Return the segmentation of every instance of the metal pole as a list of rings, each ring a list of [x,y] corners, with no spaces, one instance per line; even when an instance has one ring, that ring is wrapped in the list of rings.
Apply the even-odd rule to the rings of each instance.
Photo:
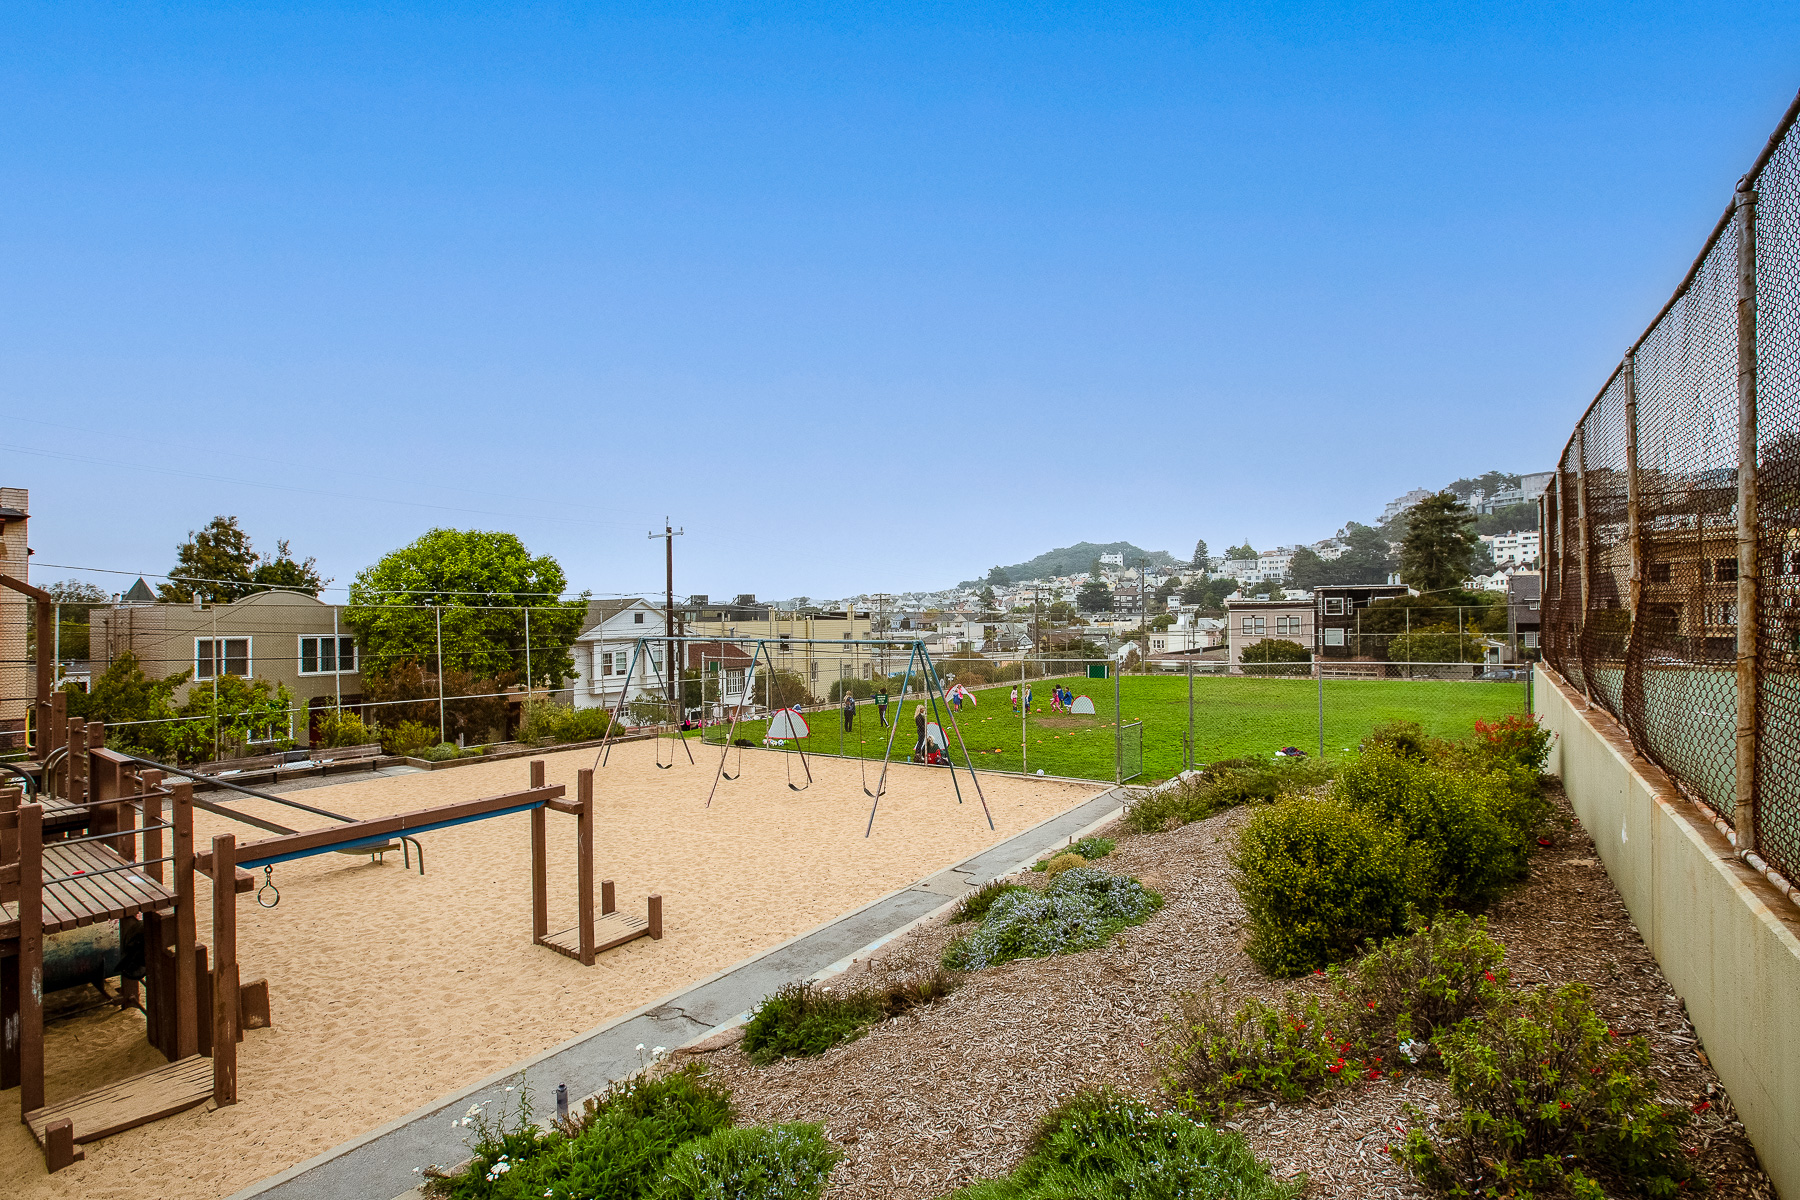
[[[1115,683],[1115,784],[1122,783],[1122,723],[1120,671],[1116,662],[1113,666],[1113,675]]]
[[[341,689],[341,659],[337,657],[341,644],[339,630],[339,606],[333,605],[333,640],[334,662],[337,666],[337,670],[334,676],[336,709],[341,717],[342,694]]]
[[[1192,649],[1190,645],[1187,649],[1188,656],[1187,667],[1187,683],[1188,687],[1187,710],[1188,719],[1187,728],[1186,767],[1191,770],[1196,766],[1196,758],[1194,750],[1194,683]]]
[[[1585,468],[1585,419],[1575,427],[1574,437],[1576,456],[1576,502],[1578,549],[1578,612],[1582,630],[1585,626],[1591,598],[1591,541],[1589,525],[1588,492]],[[1579,652],[1581,633],[1577,631],[1577,656],[1582,662],[1582,680],[1588,708],[1592,708],[1592,687],[1585,658]]]
[[[1756,656],[1759,625],[1758,486],[1758,408],[1756,278],[1756,193],[1745,180],[1735,196],[1738,213],[1738,432],[1736,689],[1737,693],[1736,782],[1733,821],[1740,853],[1758,849],[1759,819],[1757,786],[1759,718]]]
[[[530,605],[523,606],[524,614],[524,633],[526,680],[526,697],[529,701],[533,687],[533,677],[531,657]]]
[[[1022,654],[1020,665],[1020,685],[1019,692],[1021,705],[1020,709],[1021,717],[1021,772],[1028,772],[1027,727],[1027,707],[1024,702],[1027,687],[1025,658]]]
[[[441,605],[434,605],[434,619],[436,632],[437,678],[440,715],[440,744],[447,742],[446,729],[444,681],[444,668],[442,646],[441,615]]]
[[[1322,658],[1315,657],[1315,668],[1317,676],[1318,733],[1319,751],[1319,758],[1322,763],[1325,756],[1325,716],[1323,682],[1323,662]]]
[[[218,637],[218,615],[216,603],[213,607],[211,657],[212,693],[214,708],[212,716],[213,746],[213,757],[216,762],[220,754],[218,678],[225,659]]]

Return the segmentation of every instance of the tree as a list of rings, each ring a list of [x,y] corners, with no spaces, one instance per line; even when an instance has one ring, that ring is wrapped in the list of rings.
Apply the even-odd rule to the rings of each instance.
[[[1459,586],[1472,572],[1479,540],[1473,530],[1474,518],[1468,507],[1446,490],[1422,500],[1408,510],[1408,529],[1400,550],[1401,579],[1419,592],[1435,592]]]
[[[310,557],[298,563],[291,554],[288,540],[277,540],[277,555],[272,559],[262,557],[250,575],[253,582],[266,588],[301,592],[316,598],[329,580],[322,578],[315,568],[316,558]]]
[[[105,722],[112,737],[119,737],[126,729],[127,744],[148,748],[162,748],[150,738],[161,726],[126,725],[116,729],[121,723],[164,720],[175,715],[171,700],[174,690],[187,680],[192,671],[184,670],[159,679],[148,676],[135,655],[127,649],[114,659],[100,675],[94,678],[88,691],[83,692],[74,683],[64,686],[69,716]]]
[[[1092,562],[1088,570],[1089,581],[1100,580],[1103,574],[1103,565],[1100,558],[1095,557]]]
[[[1246,541],[1243,545],[1229,547],[1226,552],[1225,557],[1234,560],[1253,560],[1259,557],[1257,551]]]
[[[1237,583],[1231,579],[1207,580],[1196,577],[1182,590],[1181,597],[1183,605],[1193,605],[1203,609],[1216,609],[1222,607],[1225,597],[1238,589]]]
[[[1155,603],[1159,606],[1166,606],[1168,600],[1177,594],[1178,582],[1175,577],[1169,577],[1157,588],[1154,594]]]
[[[1309,548],[1302,548],[1296,552],[1290,566],[1290,574],[1295,586],[1309,590],[1319,586],[1385,583],[1392,569],[1387,541],[1372,527],[1351,522],[1342,537],[1348,548],[1337,559],[1326,560]]]
[[[276,558],[259,556],[235,516],[218,515],[201,530],[189,532],[189,540],[177,547],[177,561],[168,581],[158,587],[158,598],[164,602],[189,603],[197,597],[206,603],[229,603],[260,591],[283,588],[316,596],[327,582],[314,570],[315,558],[299,564],[293,560],[286,541],[279,541]]]
[[[1010,582],[1007,571],[1004,567],[997,565],[990,569],[986,576],[986,583],[990,586],[997,584],[1003,586]]]
[[[1198,539],[1195,545],[1193,556],[1190,562],[1191,567],[1197,570],[1205,570],[1208,562],[1208,547],[1205,539]]]
[[[996,597],[992,586],[987,586],[982,589],[979,597],[983,613],[991,613],[996,611],[997,607]]]
[[[1083,584],[1078,593],[1077,604],[1082,611],[1096,613],[1111,610],[1113,602],[1111,589],[1103,581],[1096,577]]]
[[[525,631],[529,619],[532,685],[555,688],[575,672],[569,649],[583,624],[588,595],[560,600],[567,581],[559,564],[549,556],[532,556],[515,534],[435,528],[356,575],[341,621],[360,635],[364,681],[377,681],[407,663],[425,664],[432,674],[462,672],[476,680],[497,681],[522,679],[526,668]],[[441,615],[442,662],[436,652]]]

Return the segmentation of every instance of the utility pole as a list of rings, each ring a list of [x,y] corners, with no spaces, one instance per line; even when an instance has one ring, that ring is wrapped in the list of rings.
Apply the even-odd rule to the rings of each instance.
[[[660,534],[653,531],[647,535],[651,539],[662,538],[665,542],[665,602],[666,668],[668,672],[668,682],[665,694],[674,713],[673,723],[679,724],[682,716],[676,686],[680,678],[679,669],[676,662],[675,623],[673,603],[673,537],[684,535],[684,529],[674,529],[665,516],[665,530]]]

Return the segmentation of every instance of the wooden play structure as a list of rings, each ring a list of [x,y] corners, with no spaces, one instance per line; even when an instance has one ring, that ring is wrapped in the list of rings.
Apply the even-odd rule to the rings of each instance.
[[[21,1116],[41,1145],[51,1172],[84,1158],[81,1145],[204,1103],[227,1105],[237,1101],[237,1046],[247,1030],[271,1024],[267,982],[240,983],[237,956],[237,896],[254,888],[253,869],[323,853],[389,846],[398,838],[516,812],[531,812],[533,941],[591,966],[598,953],[640,937],[661,938],[661,896],[651,895],[647,920],[616,911],[611,880],[601,882],[601,913],[594,914],[593,845],[595,821],[592,770],[580,772],[575,803],[567,802],[563,786],[545,786],[543,762],[530,763],[530,786],[523,791],[239,843],[234,834],[215,836],[209,850],[195,851],[192,782],[165,783],[165,774],[130,756],[105,749],[102,724],[67,719],[60,703],[44,704],[35,769],[0,775],[0,1071],[0,1087],[20,1087]],[[44,1011],[46,936],[107,922],[141,933],[142,971],[121,970],[120,1004],[143,1009],[149,1043],[170,1060],[162,1067],[46,1105]],[[548,933],[547,808],[576,816],[578,917],[572,929]],[[197,877],[227,883],[212,888],[211,951],[197,943]],[[211,803],[212,812],[240,816]]]

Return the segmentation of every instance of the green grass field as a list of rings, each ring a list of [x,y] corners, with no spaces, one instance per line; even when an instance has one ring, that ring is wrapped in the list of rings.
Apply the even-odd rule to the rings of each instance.
[[[1023,719],[1012,712],[1006,686],[976,690],[978,706],[965,706],[954,727],[940,714],[956,763],[963,762],[956,727],[977,767],[1013,771],[1042,769],[1046,774],[1111,781],[1115,772],[1114,681],[1071,677],[1059,681],[1095,702],[1095,716],[1066,716],[1048,711],[1052,680],[1034,680],[1032,712]],[[1354,748],[1374,726],[1397,720],[1417,721],[1433,737],[1462,737],[1471,734],[1475,721],[1527,711],[1523,682],[1326,680],[1324,685],[1325,753],[1329,759]],[[1319,747],[1319,693],[1316,681],[1216,677],[1193,679],[1193,723],[1196,761],[1202,764],[1226,758],[1269,755],[1288,745],[1316,754]],[[1123,720],[1143,722],[1143,779],[1160,781],[1182,770],[1188,721],[1188,679],[1184,676],[1127,676],[1121,678]],[[879,758],[887,751],[887,731],[880,727],[872,703],[859,704],[854,732],[843,732],[840,709],[806,713],[812,734],[799,744],[808,752]],[[915,698],[890,707],[890,719],[899,719],[894,758],[902,761],[913,747]],[[760,745],[767,723],[744,722],[736,735]],[[723,726],[707,730],[709,741],[724,738]]]

